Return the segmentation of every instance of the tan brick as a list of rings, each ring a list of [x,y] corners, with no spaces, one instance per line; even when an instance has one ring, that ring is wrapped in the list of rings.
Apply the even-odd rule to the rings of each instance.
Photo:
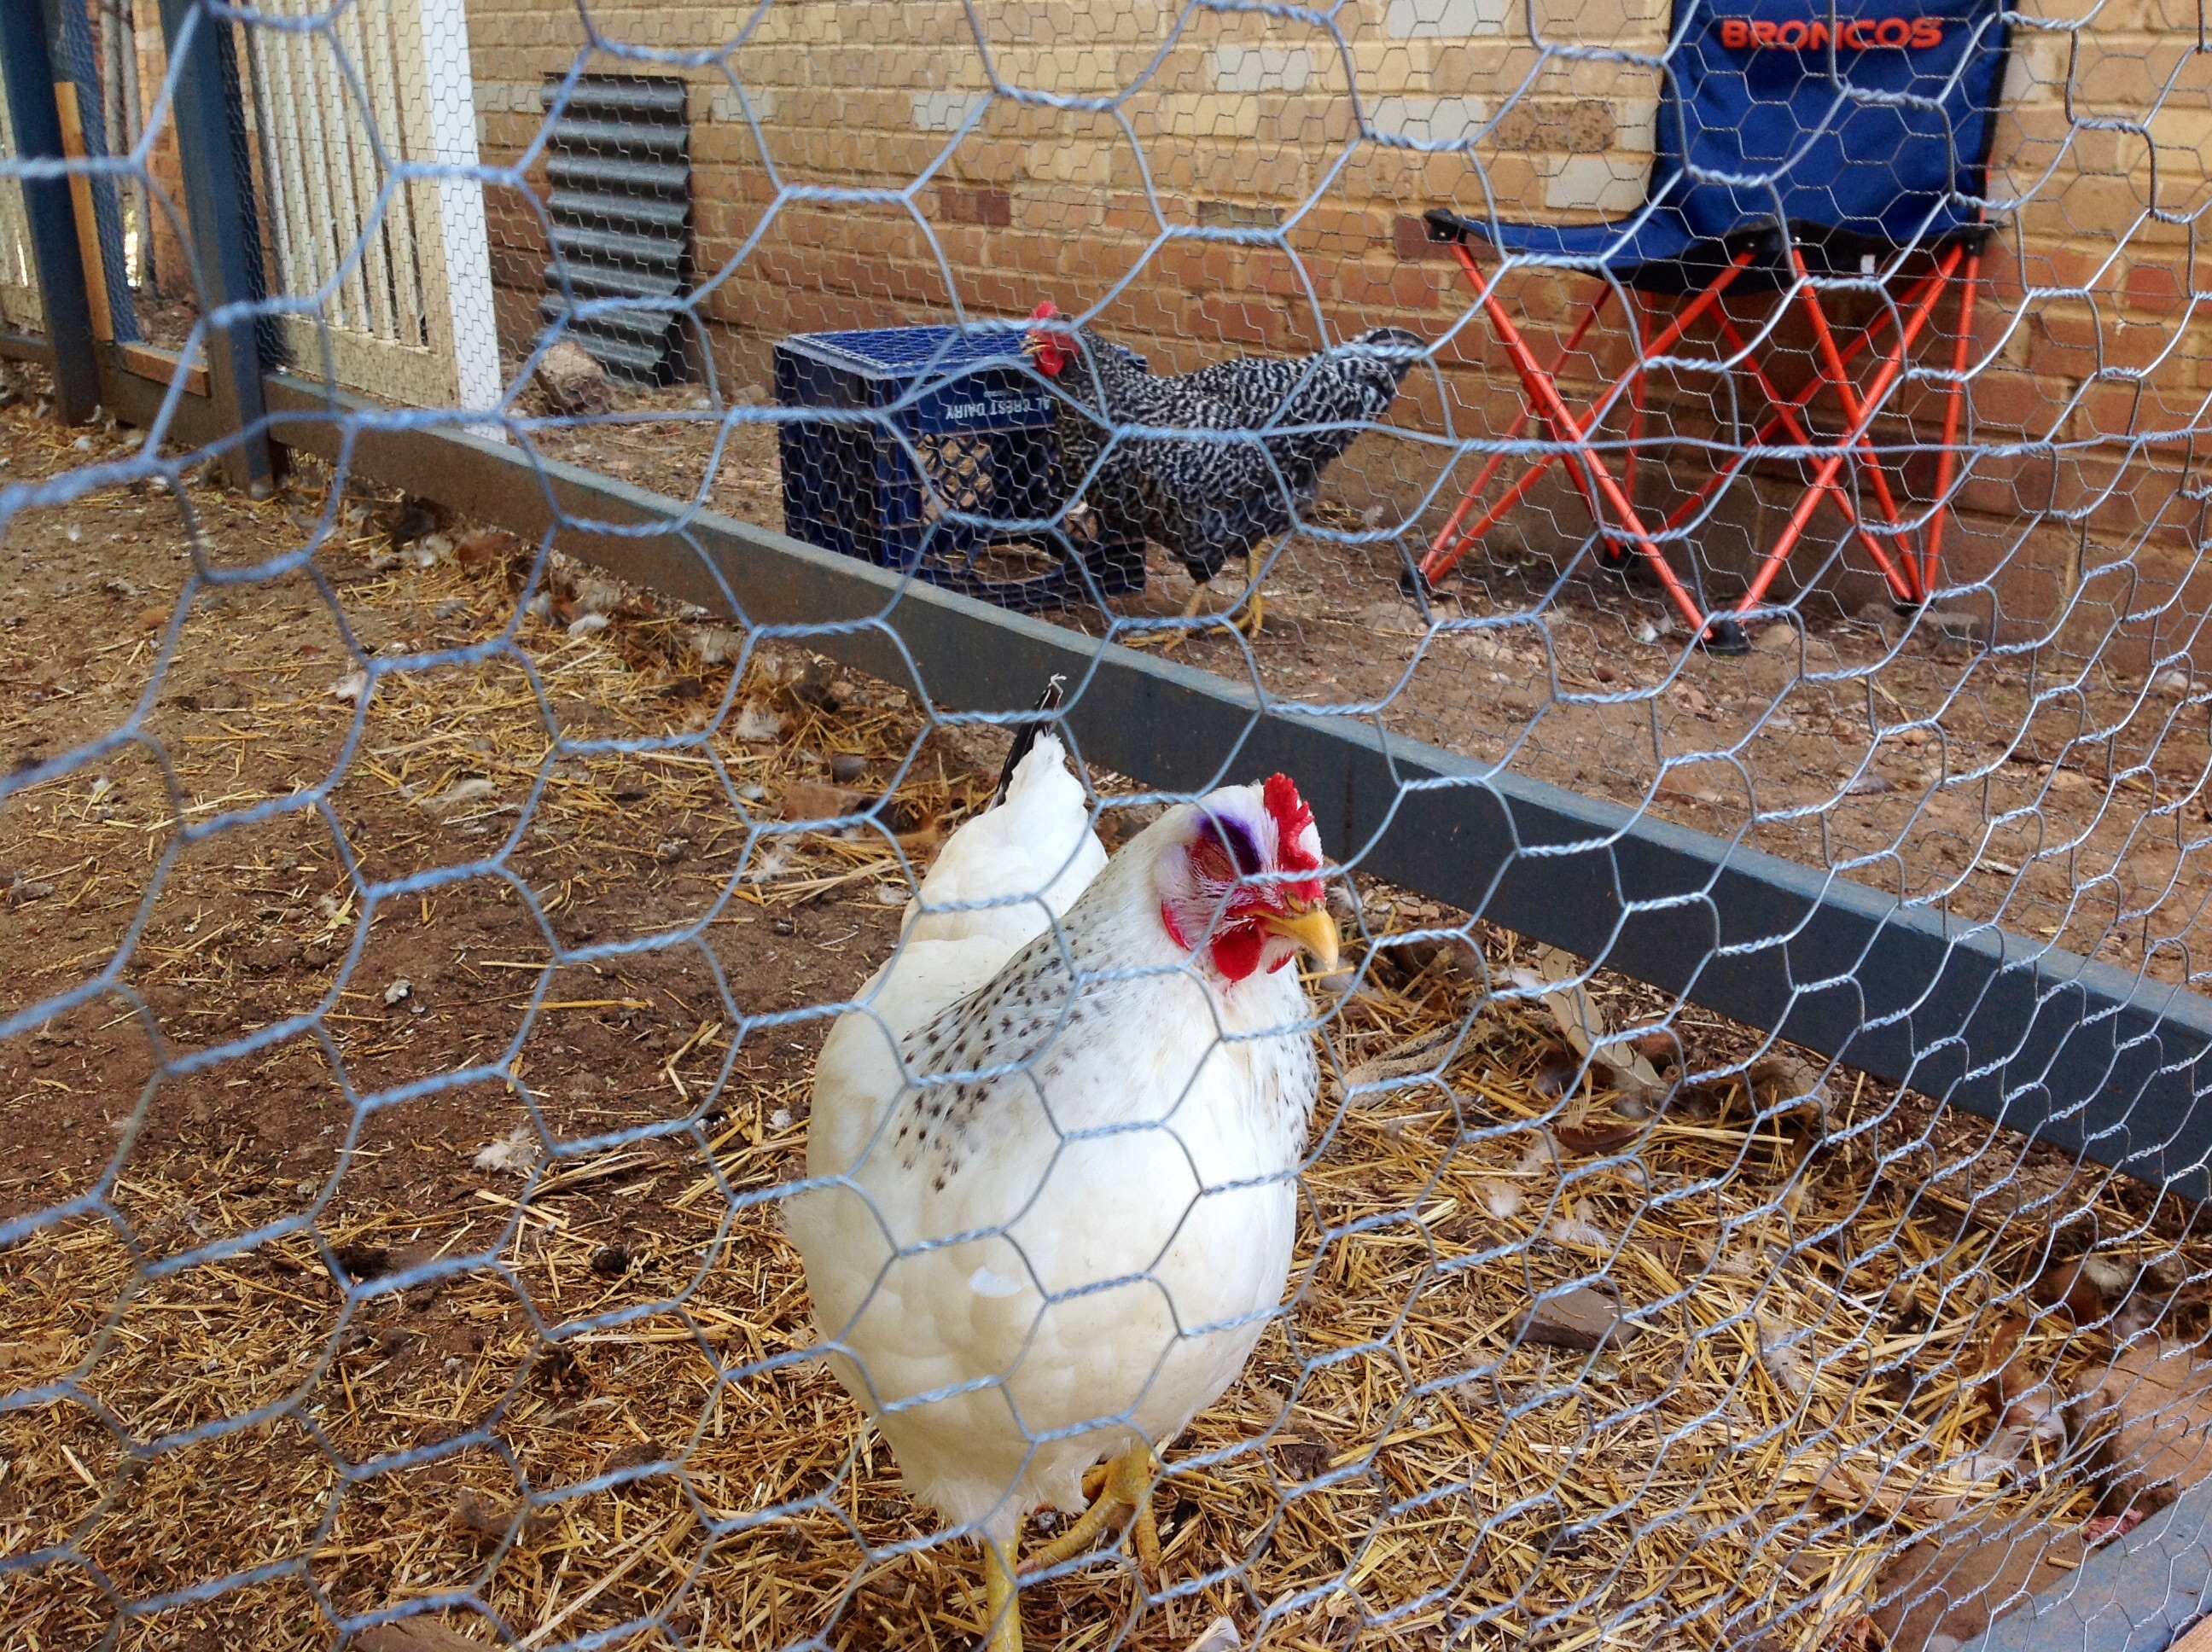
[[[1534,37],[1540,40],[1650,52],[1664,47],[1671,8],[1662,0],[1535,0],[1533,15]]]

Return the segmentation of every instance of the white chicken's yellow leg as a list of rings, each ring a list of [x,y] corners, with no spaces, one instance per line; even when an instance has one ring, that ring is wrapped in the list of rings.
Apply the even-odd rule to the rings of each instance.
[[[1034,1554],[1022,1570],[1035,1570],[1055,1565],[1086,1550],[1106,1527],[1122,1516],[1134,1515],[1132,1534],[1141,1565],[1156,1573],[1162,1559],[1156,1521],[1151,1507],[1153,1479],[1159,1465],[1150,1447],[1140,1443],[1111,1460],[1106,1467],[1104,1482],[1086,1512],[1061,1535]]]
[[[988,1620],[986,1652],[1024,1652],[1018,1598],[1011,1554],[987,1536],[983,1537],[986,1604]]]

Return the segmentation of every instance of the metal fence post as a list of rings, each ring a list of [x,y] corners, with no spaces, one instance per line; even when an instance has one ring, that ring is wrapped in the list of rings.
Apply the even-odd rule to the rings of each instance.
[[[257,215],[252,203],[250,175],[241,163],[242,91],[229,24],[210,15],[200,0],[161,0],[161,24],[172,68],[172,118],[175,123],[198,293],[205,317],[228,305],[248,303],[264,295]],[[221,422],[240,435],[225,446],[222,462],[232,484],[261,497],[274,485],[275,458],[265,428],[258,320],[249,313],[204,331],[210,394]]]
[[[57,410],[65,421],[82,423],[92,418],[100,403],[100,378],[91,309],[70,184],[64,176],[21,179],[21,188],[53,366]],[[52,64],[42,13],[36,6],[0,3],[0,72],[5,75],[15,154],[23,161],[61,161],[64,155]]]

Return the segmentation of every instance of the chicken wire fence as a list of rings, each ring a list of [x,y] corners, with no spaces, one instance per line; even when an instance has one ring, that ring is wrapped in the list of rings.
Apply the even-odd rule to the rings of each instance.
[[[2205,340],[2193,278],[2211,82],[2193,9],[1493,3],[659,7],[361,0],[337,8],[59,3],[9,35],[0,319],[47,342],[3,420],[0,1062],[0,1616],[8,1645],[76,1646],[1282,1647],[2161,1645],[2192,1616],[2211,1383],[2196,1072],[2209,733],[2197,665]],[[96,367],[103,416],[69,428],[71,361]],[[90,296],[86,335],[66,336],[58,269]]]

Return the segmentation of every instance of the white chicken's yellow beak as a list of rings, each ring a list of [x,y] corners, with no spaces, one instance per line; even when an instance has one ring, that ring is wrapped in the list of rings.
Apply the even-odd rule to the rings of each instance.
[[[1262,927],[1271,933],[1290,938],[1314,955],[1323,975],[1333,971],[1338,965],[1340,940],[1336,922],[1325,906],[1296,908],[1286,913],[1267,914],[1261,920]]]

